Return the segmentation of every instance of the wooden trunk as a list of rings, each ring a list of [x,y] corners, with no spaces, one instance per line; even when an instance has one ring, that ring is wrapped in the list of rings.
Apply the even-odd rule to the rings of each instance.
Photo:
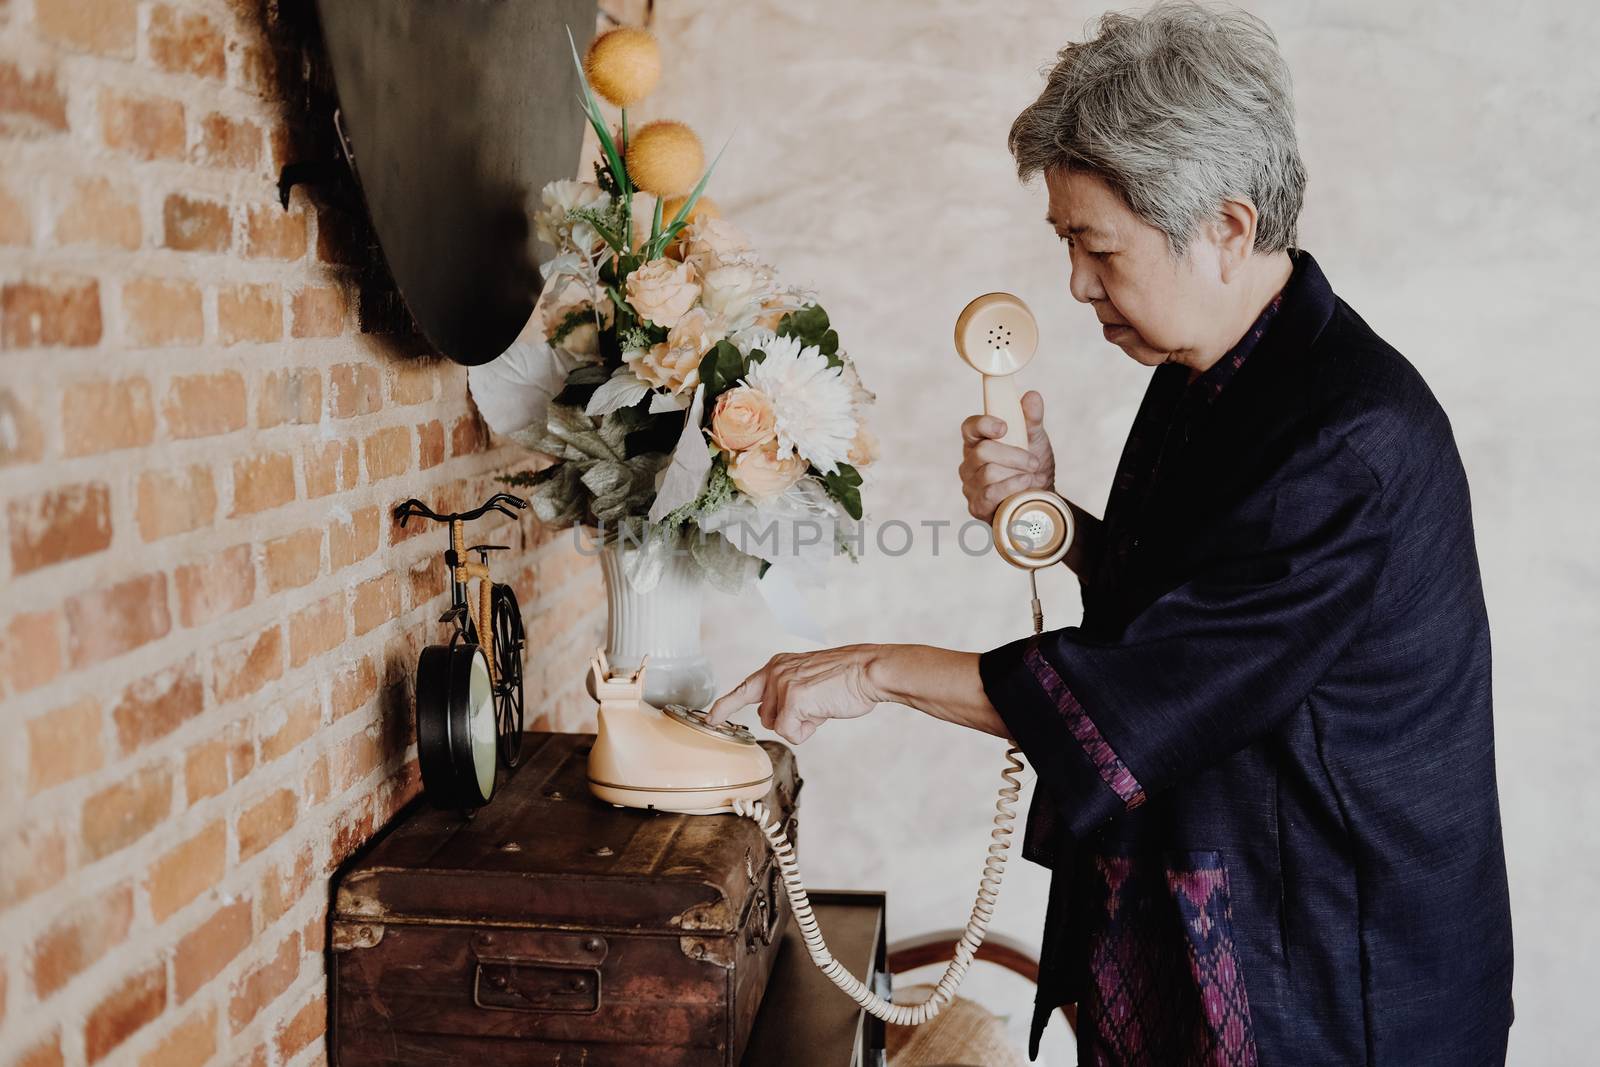
[[[421,804],[411,809],[337,877],[330,942],[331,1058],[336,1067],[459,1065],[625,1067],[739,1064],[789,913],[768,845],[754,824],[732,815],[688,816],[613,808],[588,794],[584,770],[593,735],[536,733],[527,736],[522,765],[503,777],[493,801],[470,819]],[[799,780],[793,754],[781,745],[763,741],[777,772],[767,806],[781,813],[793,840]]]

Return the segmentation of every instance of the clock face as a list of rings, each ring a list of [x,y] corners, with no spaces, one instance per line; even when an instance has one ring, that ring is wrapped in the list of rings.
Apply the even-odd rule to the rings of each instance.
[[[479,791],[486,798],[492,794],[496,770],[497,743],[497,729],[495,709],[487,662],[482,651],[478,650],[473,657],[470,675],[468,703],[471,754]]]

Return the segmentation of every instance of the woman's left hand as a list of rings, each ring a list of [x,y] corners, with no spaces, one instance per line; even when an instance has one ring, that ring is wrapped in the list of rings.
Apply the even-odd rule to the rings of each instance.
[[[804,743],[827,718],[855,718],[870,712],[880,700],[868,680],[868,667],[878,646],[858,644],[806,653],[779,654],[710,706],[708,720],[717,724],[747,705],[758,704],[761,723],[793,744]]]

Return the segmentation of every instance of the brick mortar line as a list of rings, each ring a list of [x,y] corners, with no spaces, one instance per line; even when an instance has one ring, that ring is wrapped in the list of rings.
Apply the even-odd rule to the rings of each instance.
[[[327,677],[357,663],[364,654],[382,658],[385,647],[401,630],[386,624],[349,642],[360,646],[331,664],[319,656],[286,671],[283,676],[238,700],[216,703],[210,700],[214,684],[210,662],[197,660],[196,667],[209,706],[167,734],[131,752],[118,753],[115,745],[105,746],[111,754],[101,768],[26,797],[25,804],[30,810],[0,826],[0,835],[30,821],[34,822],[64,813],[74,829],[83,803],[106,787],[151,768],[166,764],[173,773],[175,785],[183,780],[183,757],[193,744],[216,736],[237,720],[254,724],[277,702],[314,690],[324,715],[331,715],[332,680]],[[331,740],[315,754],[330,753],[359,731],[382,722],[365,721],[361,713],[374,701],[382,701],[382,667],[377,665],[380,690],[359,707],[329,722],[321,722],[313,736],[269,764],[304,773],[314,765],[315,757],[292,764],[286,763],[314,739],[326,736]],[[249,773],[220,793],[164,820],[151,834],[186,817],[187,811],[223,798],[240,799],[239,786],[257,778],[264,765],[257,759]],[[147,843],[149,834],[101,859],[82,864],[76,848],[68,848],[68,856],[76,862],[69,873],[82,871],[121,855],[135,844]],[[141,667],[130,683],[175,667],[190,657],[186,654],[157,668]],[[100,711],[102,739],[116,736],[110,706]],[[46,704],[47,710],[73,701],[59,697]],[[252,730],[252,748],[258,748],[261,737]],[[341,727],[342,720],[358,720],[354,727]],[[20,722],[33,717],[24,712],[16,716]]]
[[[140,574],[168,571],[189,562],[200,562],[225,549],[247,541],[258,544],[313,526],[327,527],[332,517],[330,505],[343,508],[345,516],[367,507],[397,504],[417,489],[415,470],[374,482],[362,478],[354,487],[316,498],[306,498],[301,492],[304,476],[303,447],[246,449],[208,463],[191,461],[183,456],[159,467],[140,465],[131,456],[117,465],[122,468],[94,481],[105,481],[113,489],[113,543],[106,549],[15,576],[8,565],[3,569],[11,595],[24,601],[35,597],[46,603],[63,603],[71,597],[128,577],[127,561],[117,557],[131,549],[137,551]],[[148,471],[168,472],[203,465],[211,468],[219,512],[225,512],[235,496],[231,462],[268,452],[289,452],[296,476],[296,498],[281,505],[241,516],[221,514],[211,524],[146,542],[138,538],[136,509],[138,476]],[[450,457],[423,474],[430,489],[496,475],[507,468],[483,464],[482,457],[495,458],[492,452]],[[0,479],[0,502],[33,495],[25,489],[13,492]],[[194,439],[183,451],[207,456],[206,439]],[[406,542],[385,544],[386,515],[380,514],[380,552]],[[375,425],[362,439],[382,430],[412,423]],[[449,471],[448,467],[468,465],[467,471]],[[411,489],[400,489],[410,478]],[[66,484],[82,484],[65,478]]]
[[[205,649],[183,648],[175,659],[161,659],[156,667],[145,658],[124,665],[132,670],[120,684],[106,684],[118,676],[81,678],[91,669],[83,669],[72,686],[46,686],[6,702],[8,709],[21,722],[72,702],[71,692],[105,688],[115,692],[193,660],[207,707],[167,734],[131,752],[119,752],[113,716],[114,705],[102,704],[99,717],[103,748],[109,755],[105,764],[97,770],[28,796],[25,801],[36,817],[40,809],[77,811],[83,802],[108,784],[167,759],[181,779],[179,760],[190,745],[240,721],[273,723],[272,710],[280,703],[314,693],[323,717],[331,717],[334,677],[366,657],[373,657],[381,691],[362,706],[319,725],[310,739],[271,762],[287,760],[315,738],[336,734],[316,755],[330,753],[358,730],[339,728],[339,719],[361,719],[372,700],[381,700],[385,653],[393,640],[429,623],[444,594],[413,605],[383,624],[306,661],[244,697],[215,703],[215,659],[203,656]],[[254,604],[230,616],[238,633],[231,637],[220,636],[208,642],[210,648],[251,636],[296,610],[275,606],[269,597],[254,614],[260,622],[236,617],[250,615]],[[579,584],[591,580],[588,567],[569,573],[535,602],[555,607],[580,594]],[[328,597],[325,591],[309,586],[276,594],[302,593],[308,607]],[[551,542],[523,555],[534,563],[557,545]],[[536,606],[523,612],[525,625],[546,613]],[[251,732],[253,749],[263,738],[260,730]],[[250,780],[263,765],[258,762],[241,782]],[[315,763],[314,756],[297,768],[304,773]],[[170,635],[151,645],[172,644]],[[238,782],[218,796],[230,796]],[[381,569],[374,578],[393,571]]]
[[[433,420],[443,423],[447,438],[452,423],[475,412],[468,404],[439,409],[437,400],[405,405],[387,405],[379,411],[317,422],[286,423],[264,428],[247,424],[239,429],[192,437],[159,437],[147,443],[76,456],[44,455],[39,460],[0,468],[0,500],[28,492],[29,483],[50,485],[166,471],[185,466],[205,465],[231,475],[230,463],[270,452],[290,452],[299,460],[305,448],[337,442],[359,444],[380,431],[401,427],[413,430]],[[313,498],[298,494],[294,500],[261,511],[222,518],[246,521],[299,505],[328,500],[409,477],[434,480],[445,465],[458,464],[475,456],[499,460],[510,452],[511,462],[485,465],[468,475],[496,476],[521,466],[522,455],[533,461],[537,456],[508,441],[499,447],[446,457],[433,467],[419,470],[414,462],[409,470],[374,481],[363,476],[357,485]],[[123,376],[67,374],[62,383],[118,382],[140,377],[151,384],[152,414],[166,422],[161,409],[174,379],[207,376],[210,372],[198,367]],[[246,415],[258,406],[262,393],[246,376]],[[415,441],[408,455],[412,461],[421,460]],[[301,369],[297,367],[269,367],[260,377],[274,370]],[[215,373],[241,370],[224,364]],[[249,404],[253,392],[258,404]]]
[[[213,26],[223,38],[224,75],[219,78],[183,71],[166,70],[153,62],[148,54],[148,17],[137,19],[132,51],[128,55],[78,51],[70,44],[50,38],[38,30],[37,15],[29,19],[20,9],[15,11],[6,33],[0,36],[0,42],[10,44],[23,43],[25,55],[43,53],[63,66],[74,66],[77,77],[61,79],[69,91],[74,86],[87,85],[104,86],[106,72],[121,73],[151,87],[144,91],[170,97],[205,100],[219,93],[220,98],[211,110],[283,105],[276,95],[267,96],[235,83],[236,54],[251,46],[261,46],[271,53],[272,38],[259,23],[243,21],[225,7],[198,5],[199,13],[214,13]],[[179,11],[194,12],[197,4],[171,5]],[[296,52],[300,51],[304,43],[297,42]]]
[[[143,92],[104,82],[92,96],[68,97],[68,129],[7,141],[8,160],[38,179],[107,178],[116,187],[137,189],[143,206],[157,205],[169,194],[193,194],[211,197],[225,196],[240,202],[268,204],[285,213],[300,209],[315,216],[314,202],[303,187],[292,191],[289,209],[279,207],[277,182],[282,166],[274,154],[273,133],[288,124],[281,115],[239,111],[209,105],[196,111],[189,102],[169,94]],[[185,154],[184,158],[148,158],[105,143],[101,99],[106,93],[143,100],[159,99],[184,106]],[[261,159],[254,167],[206,161],[188,154],[201,146],[189,137],[212,115],[259,126],[261,134]],[[136,249],[113,246],[123,257],[159,247],[142,244]],[[89,125],[72,125],[73,119],[92,120]],[[246,199],[243,194],[252,188],[258,191]]]
[[[313,874],[309,889],[280,916],[252,935],[251,945],[278,944],[282,936],[269,936],[275,927],[283,927],[286,919],[318,896],[318,887],[328,885],[326,841],[321,836],[350,807],[349,798],[378,797],[385,786],[400,781],[401,772],[415,755],[414,743],[397,758],[385,761],[340,792],[332,792],[313,808],[299,811],[289,830],[262,850],[241,862],[234,859],[238,849],[230,820],[222,819],[228,838],[228,863],[222,880],[158,923],[150,915],[141,877],[127,878],[108,869],[87,884],[94,888],[75,887],[74,904],[93,899],[116,885],[128,884],[134,889],[135,917],[131,935],[100,960],[130,953],[143,955],[151,945],[168,949],[209,920],[212,905],[222,900],[250,898],[254,915],[261,879],[284,859],[310,854],[323,869],[323,874]],[[144,843],[161,830],[187,819],[192,825],[176,835],[179,845],[216,820],[208,815],[191,815],[192,809],[138,841]],[[31,928],[23,911],[49,893],[42,893],[0,917],[0,931],[16,927]],[[106,967],[99,959],[36,1005],[60,999],[90,973]],[[235,807],[245,807],[285,784],[281,782],[262,787],[258,795],[243,801],[231,796],[233,789],[208,800],[233,800]],[[122,855],[120,851],[78,871],[84,872]],[[306,759],[302,772],[315,764],[315,759]],[[167,848],[152,850],[164,855]],[[302,918],[294,928],[305,925]]]
[[[270,959],[290,931],[303,931],[316,901],[314,886],[269,925],[256,933],[253,921],[255,901],[252,897],[252,935],[247,945],[188,1000],[177,1005],[171,975],[175,963],[171,954],[182,935],[169,939],[155,937],[163,928],[149,928],[113,947],[43,1001],[32,1001],[31,1020],[46,1019],[19,1047],[25,1048],[60,1025],[64,1049],[81,1039],[81,1028],[74,1026],[78,1010],[68,1005],[72,1002],[99,1004],[126,976],[143,971],[158,959],[167,973],[167,997],[158,1019],[188,1012],[201,997],[218,997],[219,1025],[223,1027],[224,1047],[245,1039],[244,1035],[272,1018],[269,1009],[288,992],[288,988],[261,1006],[253,1020],[235,1036],[227,1019],[234,983],[253,967]],[[119,1054],[150,1032],[158,1032],[154,1018],[118,1049]],[[304,965],[309,955],[302,946],[296,982],[308,968]],[[4,1050],[7,1033],[16,1027],[9,1025],[0,1030],[0,1050]],[[7,1023],[14,1013],[8,1011]]]
[[[351,268],[323,264],[316,273],[231,269],[241,262],[236,252],[204,253],[152,247],[125,255],[144,259],[121,273],[89,265],[104,248],[75,244],[62,249],[43,249],[47,252],[84,249],[81,265],[75,255],[53,257],[18,267],[6,266],[0,279],[8,283],[36,284],[92,281],[98,283],[103,338],[94,345],[66,345],[8,349],[8,357],[23,361],[34,355],[48,363],[70,353],[109,355],[141,354],[155,358],[175,358],[248,345],[313,346],[355,343],[355,338],[392,335],[364,334],[355,329],[359,291],[344,273]],[[128,282],[188,283],[198,289],[202,302],[204,331],[200,340],[146,344],[129,335],[121,314],[123,289]],[[283,337],[268,342],[223,342],[216,333],[215,298],[217,292],[244,286],[280,286],[285,325]],[[338,288],[346,295],[346,329],[338,335],[313,337],[292,336],[292,297],[310,288]],[[286,264],[297,269],[302,260],[276,261],[264,258],[241,261],[250,264]],[[223,278],[203,267],[230,264],[229,273]],[[212,315],[203,314],[209,300]],[[194,262],[210,256],[215,262]],[[396,359],[414,358],[395,354]]]

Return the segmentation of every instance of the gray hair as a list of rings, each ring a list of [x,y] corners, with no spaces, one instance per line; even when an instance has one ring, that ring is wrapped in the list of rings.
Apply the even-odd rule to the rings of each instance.
[[[1236,9],[1209,9],[1194,3],[1161,3],[1142,15],[1107,13],[1098,20],[1092,39],[1063,47],[1040,96],[1016,118],[1007,140],[1023,182],[1052,166],[1088,171],[1107,181],[1138,216],[1164,232],[1175,255],[1183,253],[1200,222],[1215,215],[1224,199],[1249,198],[1258,210],[1255,250],[1272,253],[1293,246],[1307,177],[1297,147],[1290,73],[1270,29],[1260,19]]]

